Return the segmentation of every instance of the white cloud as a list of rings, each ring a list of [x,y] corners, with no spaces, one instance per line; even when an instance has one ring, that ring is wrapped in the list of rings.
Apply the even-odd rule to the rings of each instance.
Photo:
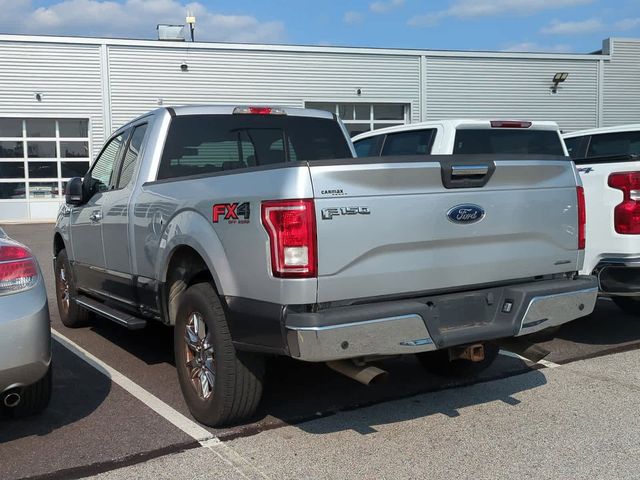
[[[546,45],[541,45],[534,42],[523,42],[519,43],[515,43],[506,45],[501,51],[508,52],[542,52],[563,53],[572,52],[573,50],[571,46],[566,44]]]
[[[623,31],[636,29],[636,28],[640,27],[640,18],[636,17],[637,18],[629,18],[621,20],[615,23],[615,29],[618,30],[623,30]]]
[[[349,24],[355,24],[362,23],[364,19],[364,14],[360,12],[354,11],[347,11],[343,16],[343,22]]]
[[[421,15],[417,15],[410,18],[406,24],[417,27],[426,26],[433,26],[443,19],[450,17],[461,19],[465,19],[492,16],[517,15],[526,16],[532,15],[542,11],[592,3],[593,0],[456,0],[448,9],[436,11]]]
[[[283,23],[278,21],[261,21],[251,15],[226,15],[212,11],[206,6],[200,3],[182,3],[177,0],[126,0],[122,2],[110,0],[61,0],[45,7],[34,8],[31,0],[0,0],[0,30],[9,33],[53,34],[72,35],[105,36],[144,38],[155,38],[157,23],[182,24],[188,11],[193,12],[197,17],[196,32],[196,40],[248,42],[274,42],[283,40],[285,31]]]
[[[601,30],[605,27],[600,20],[596,18],[579,21],[570,21],[564,22],[557,20],[553,20],[548,26],[541,28],[541,33],[552,35],[576,35],[596,32]]]
[[[374,2],[369,5],[370,11],[377,13],[385,13],[396,8],[400,7],[404,4],[404,0],[388,0],[386,1],[380,0]]]

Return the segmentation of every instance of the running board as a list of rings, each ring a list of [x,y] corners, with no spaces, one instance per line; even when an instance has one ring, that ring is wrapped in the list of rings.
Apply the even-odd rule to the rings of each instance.
[[[80,296],[75,299],[77,304],[114,322],[131,330],[136,330],[145,328],[147,324],[146,320],[140,318],[127,313],[125,313],[85,296]]]

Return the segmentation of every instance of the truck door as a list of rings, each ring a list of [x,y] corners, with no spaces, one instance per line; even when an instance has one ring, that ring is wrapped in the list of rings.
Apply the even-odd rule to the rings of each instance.
[[[76,277],[77,285],[80,290],[91,293],[100,294],[103,290],[105,263],[102,236],[103,202],[109,196],[114,185],[114,174],[125,138],[124,134],[120,134],[109,141],[99,155],[96,161],[84,179],[85,196],[89,197],[86,203],[78,207],[74,207],[70,213],[70,234],[73,252],[73,267]]]
[[[134,308],[138,307],[132,266],[129,229],[131,223],[129,202],[135,183],[135,175],[148,123],[144,123],[139,123],[128,130],[127,140],[123,147],[123,153],[114,183],[114,187],[105,198],[103,202],[102,239],[104,247],[105,265],[105,283],[109,296]]]

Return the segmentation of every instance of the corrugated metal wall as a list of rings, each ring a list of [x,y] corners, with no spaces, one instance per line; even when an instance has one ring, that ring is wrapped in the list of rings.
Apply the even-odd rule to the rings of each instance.
[[[420,73],[418,56],[404,56],[322,53],[213,50],[173,48],[146,48],[122,46],[109,46],[109,57],[112,121],[114,128],[147,111],[157,107],[159,98],[166,105],[192,103],[263,103],[302,107],[305,101],[353,102],[378,102],[411,103],[412,121],[419,121]],[[188,72],[180,71],[181,62],[188,63]],[[358,88],[362,89],[361,97],[355,94]]]
[[[89,118],[91,123],[91,144],[95,153],[104,141],[104,128],[102,102],[100,61],[100,47],[96,45],[60,45],[41,43],[12,43],[1,42],[0,47],[0,115],[25,117],[32,116],[72,116]],[[42,93],[42,101],[38,102],[35,97],[36,92]]]
[[[598,80],[597,61],[541,59],[437,57],[428,57],[426,68],[426,106],[427,118],[431,120],[437,119],[467,117],[480,118],[519,118],[535,120],[554,120],[566,131],[595,127],[597,123],[597,108]],[[552,78],[556,72],[569,72],[568,80],[559,89],[557,94],[551,94]]]
[[[632,123],[640,123],[640,40],[625,40],[611,39],[609,49],[612,56],[611,62],[605,62],[604,69],[603,102],[603,126],[611,126]]]

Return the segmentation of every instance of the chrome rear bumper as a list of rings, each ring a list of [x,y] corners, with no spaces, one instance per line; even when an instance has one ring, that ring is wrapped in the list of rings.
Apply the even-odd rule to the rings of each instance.
[[[595,307],[598,291],[596,278],[591,276],[546,281],[475,291],[417,299],[342,307],[313,313],[299,313],[288,316],[285,321],[289,349],[291,356],[300,360],[316,362],[371,356],[397,355],[424,352],[469,343],[530,334],[551,327],[560,325],[591,313]]]

